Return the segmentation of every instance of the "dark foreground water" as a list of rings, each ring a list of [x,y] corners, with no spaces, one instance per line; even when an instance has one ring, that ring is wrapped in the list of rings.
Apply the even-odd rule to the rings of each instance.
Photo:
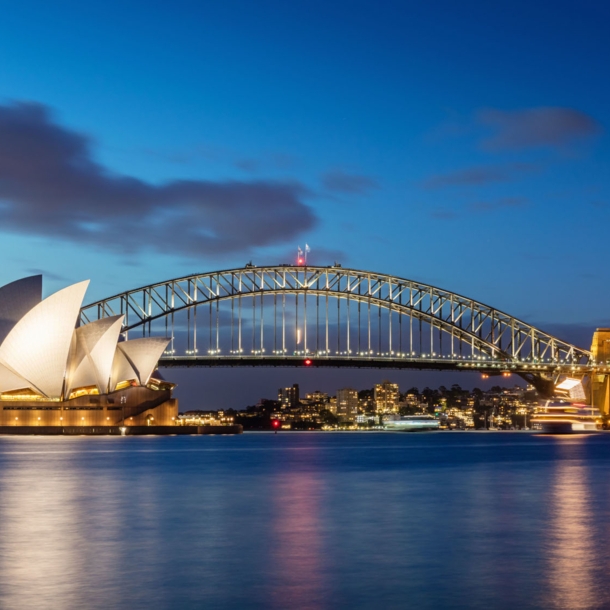
[[[231,437],[88,438],[0,438],[0,609],[12,609],[319,608],[474,608],[498,610],[536,608],[610,608],[610,434],[557,437],[515,433],[442,433],[247,434]]]

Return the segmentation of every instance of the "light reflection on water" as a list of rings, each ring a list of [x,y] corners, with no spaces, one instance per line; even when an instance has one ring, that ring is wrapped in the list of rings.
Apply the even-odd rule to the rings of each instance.
[[[503,433],[374,434],[248,434],[237,437],[96,438],[0,438],[0,608],[233,608],[497,608],[610,608],[606,571],[610,558],[609,501],[610,434],[558,437]]]
[[[321,504],[324,500],[323,482],[312,472],[299,472],[294,476],[286,474],[275,478],[272,490],[274,504],[269,533],[272,539],[271,565],[270,576],[282,585],[275,589],[270,599],[270,606],[274,608],[296,607],[307,610],[325,607],[324,600],[328,592],[325,588],[324,554],[322,512]]]
[[[578,455],[579,444],[586,443],[588,437],[581,435],[570,438],[559,437],[559,447],[564,458],[559,462],[553,477],[552,488],[552,500],[549,517],[549,567],[548,571],[549,587],[549,607],[560,609],[567,608],[589,608],[608,607],[610,600],[606,587],[598,586],[604,581],[596,578],[596,572],[601,566],[596,565],[598,558],[595,551],[596,519],[604,518],[604,514],[598,515],[593,514],[592,492],[593,487],[587,462]]]

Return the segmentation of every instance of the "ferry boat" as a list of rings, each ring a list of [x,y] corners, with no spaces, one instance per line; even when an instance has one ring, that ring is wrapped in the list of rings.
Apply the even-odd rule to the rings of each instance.
[[[546,433],[554,433],[591,432],[601,429],[602,421],[598,409],[585,403],[573,402],[557,399],[541,401],[540,410],[532,416],[531,422],[533,427],[539,428]]]
[[[430,430],[435,430],[439,429],[440,424],[439,420],[429,415],[415,415],[401,416],[392,415],[384,417],[384,426],[386,430],[407,431]]]

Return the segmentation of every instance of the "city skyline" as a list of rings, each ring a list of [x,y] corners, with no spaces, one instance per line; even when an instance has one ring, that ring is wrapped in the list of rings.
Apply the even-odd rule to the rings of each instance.
[[[608,220],[610,199],[608,123],[610,87],[603,75],[609,46],[603,31],[609,9],[596,3],[581,3],[577,15],[570,4],[471,4],[466,7],[447,2],[426,6],[354,4],[281,3],[269,1],[255,6],[241,1],[212,6],[182,4],[172,12],[138,3],[89,6],[70,1],[54,7],[25,2],[6,9],[0,28],[2,54],[0,112],[0,224],[4,264],[0,272],[0,285],[42,271],[45,297],[68,284],[92,278],[92,301],[136,286],[192,273],[255,264],[293,262],[298,248],[309,244],[312,264],[343,264],[423,281],[480,300],[587,349],[593,328],[608,325],[604,239],[597,233]],[[197,393],[218,401],[226,384],[254,388],[282,385],[291,372],[268,370],[172,371],[178,394],[192,408]],[[438,374],[399,373],[411,385],[439,384]],[[347,386],[356,373],[314,372],[322,388],[339,375]],[[477,377],[444,374],[447,384],[478,385]],[[231,402],[238,405],[245,395],[236,390]]]
[[[192,409],[181,413],[178,418],[178,425],[241,425],[245,431],[284,430],[346,430],[359,431],[375,429],[401,430],[434,429],[475,429],[488,428],[508,430],[530,429],[531,420],[547,416],[547,410],[566,408],[562,398],[545,402],[546,406],[542,405],[533,386],[524,388],[517,385],[507,388],[495,386],[486,392],[477,387],[472,391],[461,388],[457,383],[451,387],[421,388],[412,387],[401,391],[398,385],[387,379],[370,388],[339,388],[334,396],[318,390],[306,392],[297,385],[278,389],[277,399],[264,399],[240,409]],[[563,398],[569,397],[569,391],[559,391]]]

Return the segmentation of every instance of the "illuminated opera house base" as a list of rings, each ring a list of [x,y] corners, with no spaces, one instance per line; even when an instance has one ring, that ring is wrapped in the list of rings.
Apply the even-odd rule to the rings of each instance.
[[[42,299],[42,277],[38,275],[22,279],[0,287],[0,429],[22,427],[26,430],[72,427],[86,428],[115,427],[127,428],[175,426],[178,413],[177,400],[171,397],[175,385],[165,381],[155,372],[159,359],[170,340],[164,337],[148,337],[129,340],[123,327],[124,315],[111,316],[79,326],[79,313],[89,281],[77,283]]]
[[[175,425],[178,412],[178,400],[171,397],[171,388],[157,390],[147,387],[129,387],[104,395],[85,395],[76,397],[66,401],[49,401],[42,399],[29,399],[25,396],[20,396],[16,399],[7,399],[4,395],[0,401],[0,426],[81,426],[85,427],[114,426],[164,426]]]

